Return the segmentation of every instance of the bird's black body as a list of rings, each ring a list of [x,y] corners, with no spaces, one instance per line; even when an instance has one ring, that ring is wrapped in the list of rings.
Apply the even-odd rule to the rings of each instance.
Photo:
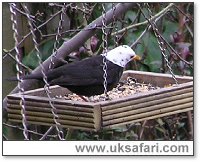
[[[77,95],[91,96],[101,94],[104,92],[104,88],[103,84],[104,80],[103,75],[104,75],[103,66],[103,56],[99,55],[100,56],[97,56],[86,59],[68,64],[66,64],[62,66],[48,71],[46,74],[48,82],[51,85],[58,85],[67,88],[74,93],[79,94]],[[123,67],[117,65],[107,60],[107,89],[108,91],[113,89],[117,84],[118,83],[123,71]],[[43,78],[42,74],[29,74],[31,75],[24,76],[23,80],[24,79],[34,79],[43,80]]]

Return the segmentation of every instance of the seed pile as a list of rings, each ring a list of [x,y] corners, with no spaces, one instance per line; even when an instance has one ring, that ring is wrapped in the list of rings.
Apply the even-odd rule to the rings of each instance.
[[[86,100],[89,102],[97,102],[107,100],[112,100],[139,93],[141,93],[153,90],[160,89],[160,87],[154,86],[152,84],[138,83],[136,79],[131,77],[127,77],[127,79],[118,83],[117,87],[114,88],[106,94],[108,94],[108,96],[105,96],[105,94],[97,95],[90,97],[84,97],[82,98],[74,93],[70,94],[66,94],[65,96],[56,96],[56,98],[68,100],[77,101],[81,101],[85,102]]]

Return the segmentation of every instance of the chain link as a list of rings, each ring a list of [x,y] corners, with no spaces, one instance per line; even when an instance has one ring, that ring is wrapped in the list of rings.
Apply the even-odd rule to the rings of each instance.
[[[112,3],[113,19],[113,22],[112,22],[114,30],[115,34],[116,32],[114,39],[115,43],[115,47],[118,47],[119,46],[118,39],[118,28],[116,20],[115,11],[116,11],[116,7],[114,3]]]
[[[83,7],[82,5],[83,9],[83,17],[87,22],[88,20],[87,15],[88,14],[91,14],[90,7],[88,3],[83,3]],[[87,14],[86,14],[86,13],[87,13]]]
[[[24,130],[23,128],[23,133],[25,140],[29,140],[28,135],[27,123],[26,112],[25,104],[24,91],[23,87],[21,87],[21,83],[24,81],[21,78],[21,77],[23,73],[20,62],[20,56],[18,44],[19,44],[18,39],[19,33],[18,35],[17,26],[18,26],[17,21],[16,9],[15,8],[17,7],[15,3],[11,3],[9,4],[10,8],[11,15],[12,27],[13,33],[13,37],[15,41],[15,49],[16,53],[15,57],[17,62],[16,63],[17,74],[18,86],[20,97],[20,105],[22,109],[21,110],[22,119],[22,123]]]
[[[103,49],[104,53],[103,58],[103,72],[104,72],[103,76],[104,80],[103,84],[104,88],[104,93],[105,97],[104,99],[105,101],[107,97],[108,99],[107,88],[107,61],[106,63],[107,59],[106,58],[108,50],[107,52],[107,49],[108,45],[107,41],[108,35],[106,31],[107,27],[106,22],[106,12],[104,4],[102,2],[102,10],[103,8],[102,15],[102,28],[103,36],[102,34],[103,45]]]
[[[54,60],[53,62],[54,57],[56,60],[56,56],[57,54],[58,48],[60,41],[59,42],[59,37],[61,37],[62,26],[63,20],[64,22],[63,18],[63,14],[65,14],[65,10],[66,4],[64,3],[62,10],[62,12],[60,14],[60,19],[58,25],[57,32],[55,38],[54,47],[53,45],[54,49],[53,47],[53,52],[52,56],[50,60],[49,69],[52,69],[53,64],[54,66]]]
[[[46,77],[44,66],[42,64],[41,54],[39,50],[38,45],[36,38],[36,36],[34,32],[34,30],[31,19],[30,18],[30,14],[28,9],[26,5],[23,2],[23,7],[25,11],[26,15],[28,19],[28,23],[30,28],[30,31],[32,35],[32,37],[34,44],[34,49],[35,47],[37,57],[39,61],[39,64],[41,68],[41,72],[43,76],[43,80],[45,84],[44,89],[49,99],[49,103],[52,108],[51,111],[53,115],[53,118],[57,132],[58,132],[58,136],[60,140],[64,140],[64,135],[62,131],[60,129],[61,124],[58,121],[59,117],[57,113],[57,110],[53,104],[53,100],[50,95],[51,93],[49,89],[49,85],[50,86],[47,80],[47,75]]]
[[[150,24],[151,25],[155,35],[157,39],[158,44],[161,51],[161,53],[163,56],[165,60],[170,73],[171,74],[173,79],[174,79],[176,85],[178,85],[178,82],[176,78],[175,74],[174,74],[170,64],[168,60],[167,54],[165,54],[166,48],[163,41],[161,36],[160,35],[162,34],[160,34],[156,24],[154,20],[153,22],[151,19],[152,17],[152,13],[148,4],[146,4],[147,6],[147,8],[150,14],[151,14],[149,19],[147,18],[142,9],[139,3],[136,5],[138,5],[141,11],[141,12],[145,18]]]
[[[63,19],[63,14],[65,13],[65,9],[66,5],[65,2],[62,9],[62,12],[60,14],[60,19],[58,24],[57,33],[56,33],[54,45],[53,52],[52,56],[50,61],[51,61],[49,65],[49,69],[51,69],[54,64],[53,58],[56,58],[57,53],[59,44],[60,43],[59,38],[61,35],[62,28],[62,24],[64,20]],[[64,140],[63,137],[64,139],[64,133],[59,129],[59,125],[60,126],[62,125],[58,122],[59,116],[58,118],[57,110],[53,104],[51,96],[49,94],[51,93],[49,89],[49,87],[47,84],[47,88],[49,93],[47,93],[48,98],[50,99],[49,102],[52,108],[51,111],[53,115],[53,119],[55,124],[56,124],[56,129],[58,133],[59,139]]]

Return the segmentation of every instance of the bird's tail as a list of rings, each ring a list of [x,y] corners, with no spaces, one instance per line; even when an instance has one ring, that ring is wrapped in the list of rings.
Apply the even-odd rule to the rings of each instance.
[[[27,75],[20,77],[23,81],[24,80],[31,79],[42,80],[42,75],[40,74],[29,74],[31,75]],[[18,81],[18,80],[16,76],[9,78],[6,80],[13,81]]]

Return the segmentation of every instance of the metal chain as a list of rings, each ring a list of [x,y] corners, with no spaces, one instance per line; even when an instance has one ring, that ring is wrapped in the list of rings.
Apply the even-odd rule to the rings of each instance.
[[[106,22],[106,12],[105,7],[103,2],[102,5],[102,10],[103,8],[102,15],[102,28],[103,36],[102,34],[103,45],[103,49],[104,53],[103,58],[103,72],[104,72],[103,76],[104,80],[103,84],[104,88],[104,95],[106,96],[105,99],[106,101],[107,96],[108,98],[107,89],[107,61],[106,63],[107,59],[106,61],[107,51],[108,53],[107,49],[108,43],[107,44],[107,39],[108,35],[106,31],[107,27]]]
[[[55,38],[55,40],[53,48],[53,52],[52,56],[50,60],[49,69],[51,69],[54,64],[53,58],[56,58],[57,53],[59,44],[60,43],[59,38],[60,36],[61,38],[62,24],[64,20],[63,19],[63,15],[65,11],[65,8],[66,4],[64,3],[62,10],[62,12],[60,14],[60,19],[58,25],[57,32]]]
[[[149,20],[148,18],[147,18],[142,9],[139,3],[136,5],[138,5],[141,11],[141,12],[145,18],[150,24],[151,25],[155,35],[157,39],[158,44],[161,51],[161,53],[163,56],[166,62],[166,63],[171,75],[172,75],[172,77],[174,80],[176,85],[178,85],[178,82],[174,73],[173,72],[173,71],[168,60],[167,54],[165,54],[166,48],[164,45],[164,43],[161,36],[160,35],[162,34],[160,34],[156,24],[154,20],[153,22],[151,19],[152,17],[152,13],[147,3],[148,8],[147,6],[148,11],[151,13]]]
[[[90,7],[88,3],[83,3],[83,7],[82,5],[83,9],[83,18],[88,21],[87,16],[86,12],[87,13],[90,14],[91,10],[90,12]]]
[[[36,36],[34,32],[34,30],[31,19],[30,18],[30,14],[28,9],[26,5],[23,2],[23,7],[25,11],[26,15],[28,19],[28,23],[30,27],[30,31],[32,35],[32,37],[34,44],[34,49],[35,47],[37,57],[39,61],[39,65],[41,68],[41,72],[43,76],[43,80],[45,84],[44,89],[49,99],[49,103],[52,108],[51,111],[53,115],[53,117],[55,124],[56,129],[58,133],[58,136],[60,140],[64,140],[64,135],[62,131],[60,129],[61,124],[58,122],[59,116],[57,114],[57,110],[53,104],[53,100],[50,95],[51,91],[50,93],[49,86],[50,86],[47,81],[47,76],[46,76],[44,67],[42,63],[41,54],[39,50],[38,45],[36,38]]]
[[[59,38],[61,35],[62,28],[62,24],[64,20],[63,19],[63,14],[65,13],[65,9],[66,5],[65,2],[62,9],[62,12],[60,14],[60,19],[58,25],[57,32],[55,38],[54,46],[53,51],[53,53],[50,60],[49,69],[51,69],[54,64],[53,58],[56,58],[57,53],[59,44],[60,43]],[[48,94],[47,92],[48,99],[49,97],[49,102],[52,108],[51,111],[53,115],[54,124],[55,122],[56,124],[56,129],[58,133],[59,138],[62,140],[64,140],[63,137],[64,139],[64,134],[59,128],[60,124],[57,119],[59,118],[57,112],[57,110],[53,104],[51,96],[49,94],[52,92],[49,90],[49,86],[47,86],[47,88],[49,92]]]
[[[81,3],[84,5],[82,5],[84,13],[83,11],[83,19],[87,20],[86,17],[85,11],[87,10],[87,4],[85,3]]]
[[[16,53],[15,57],[17,62],[16,63],[17,74],[18,86],[20,97],[20,105],[22,109],[21,110],[22,119],[22,123],[24,130],[23,128],[23,133],[25,140],[29,140],[28,135],[27,123],[26,112],[25,104],[24,91],[23,87],[21,87],[21,83],[24,81],[21,78],[21,76],[23,73],[21,66],[20,59],[19,60],[20,55],[18,47],[19,42],[18,41],[18,34],[19,36],[17,29],[17,17],[15,7],[16,9],[16,4],[14,3],[9,3],[11,15],[12,27],[14,40],[15,40],[15,49]]]
[[[113,26],[115,31],[114,32],[116,33],[114,39],[115,43],[115,47],[118,47],[119,46],[118,39],[118,28],[116,20],[115,11],[116,11],[116,7],[114,3],[112,3],[113,19]]]

